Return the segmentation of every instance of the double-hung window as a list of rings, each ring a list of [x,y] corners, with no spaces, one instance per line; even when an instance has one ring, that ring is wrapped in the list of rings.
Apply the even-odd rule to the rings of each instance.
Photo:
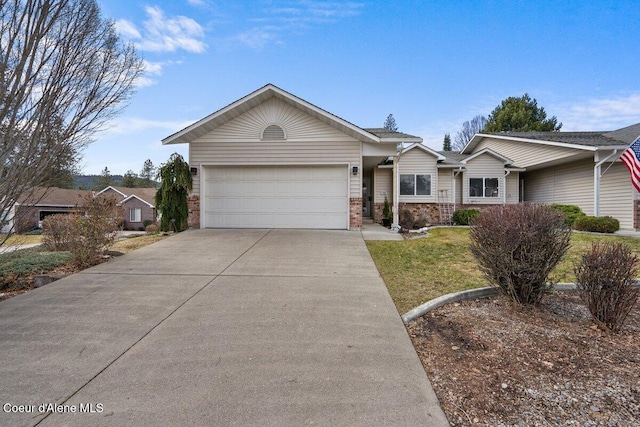
[[[495,198],[499,197],[499,178],[469,178],[469,197]]]
[[[129,212],[130,214],[130,222],[141,222],[141,208],[130,208]]]
[[[400,195],[431,195],[431,174],[400,174]]]

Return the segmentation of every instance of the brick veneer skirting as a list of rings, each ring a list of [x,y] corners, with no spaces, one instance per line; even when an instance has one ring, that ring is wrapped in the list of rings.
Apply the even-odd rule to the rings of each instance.
[[[362,225],[362,198],[350,198],[350,221],[349,226],[351,230],[361,229]]]
[[[188,198],[188,226],[191,228],[200,228],[200,199],[198,195],[193,195]]]

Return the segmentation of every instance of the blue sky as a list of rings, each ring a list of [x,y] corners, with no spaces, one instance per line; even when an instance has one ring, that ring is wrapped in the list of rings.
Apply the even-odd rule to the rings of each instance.
[[[158,166],[176,151],[188,158],[186,145],[162,146],[160,140],[270,82],[361,127],[380,127],[389,113],[393,113],[400,131],[423,137],[425,145],[441,150],[444,133],[456,134],[463,122],[479,114],[487,116],[504,98],[529,93],[548,112],[564,124],[562,130],[609,130],[640,122],[640,4],[636,1],[386,1],[257,0],[251,1],[182,0],[135,3],[123,0],[98,0],[104,16],[114,20],[122,38],[135,43],[147,69],[131,102],[85,152],[81,166],[84,173],[97,174],[107,165],[112,174],[121,174],[131,169],[138,173],[148,157]]]

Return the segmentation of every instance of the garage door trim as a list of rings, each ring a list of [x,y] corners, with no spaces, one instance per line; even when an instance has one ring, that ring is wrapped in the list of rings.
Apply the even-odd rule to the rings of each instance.
[[[345,202],[346,209],[345,220],[345,229],[350,230],[350,210],[351,188],[351,162],[305,162],[301,163],[281,162],[229,163],[210,162],[198,164],[199,176],[200,212],[200,228],[206,228],[206,196],[207,198],[206,171],[208,168],[223,167],[227,168],[240,167],[288,167],[323,166],[337,167],[342,165],[345,169],[346,177],[346,192],[347,196]]]

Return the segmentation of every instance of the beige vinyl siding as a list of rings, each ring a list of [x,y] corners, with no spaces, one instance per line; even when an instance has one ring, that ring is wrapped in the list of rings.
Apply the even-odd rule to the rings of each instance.
[[[272,98],[246,112],[193,142],[190,146],[190,166],[215,165],[269,165],[344,164],[344,168],[356,166],[361,170],[361,142],[345,134],[278,99]],[[261,139],[262,132],[268,125],[276,124],[282,127],[287,139],[270,141]],[[350,175],[350,197],[361,197],[361,172],[357,176]],[[199,194],[199,180],[194,180],[193,194]]]
[[[453,169],[442,169],[438,169],[438,201],[453,202]]]
[[[605,163],[602,167],[602,172],[605,173],[601,176],[600,189],[600,215],[605,216],[611,216],[619,220],[621,229],[633,230],[633,211],[634,189],[631,183],[628,170],[622,163],[616,162],[608,169],[609,164]]]
[[[519,172],[511,172],[506,178],[506,204],[514,204],[519,202]]]
[[[455,204],[460,206],[463,202],[463,174],[461,171],[456,177],[454,172],[455,188]]]
[[[392,169],[390,168],[374,168],[374,182],[373,187],[374,191],[373,196],[373,203],[384,203],[385,195],[390,203],[394,202],[393,201],[393,193],[392,188],[393,184]]]
[[[502,204],[504,191],[504,163],[499,159],[490,154],[486,153],[467,161],[466,170],[463,175],[463,204]],[[471,178],[498,178],[498,197],[469,197],[469,186]]]
[[[593,215],[593,176],[594,164],[593,159],[588,159],[525,173],[525,200],[540,203],[554,203],[578,205],[587,215]]]
[[[476,152],[488,148],[512,160],[517,167],[529,167],[529,166],[561,159],[579,154],[579,150],[568,148],[549,145],[526,142],[522,142],[511,140],[505,140],[490,138],[484,138],[473,151]]]
[[[427,174],[431,175],[431,195],[416,195],[412,196],[406,195],[399,195],[399,203],[435,203],[437,199],[438,178],[437,163],[437,159],[432,155],[418,148],[415,148],[401,155],[398,162],[398,174]]]

